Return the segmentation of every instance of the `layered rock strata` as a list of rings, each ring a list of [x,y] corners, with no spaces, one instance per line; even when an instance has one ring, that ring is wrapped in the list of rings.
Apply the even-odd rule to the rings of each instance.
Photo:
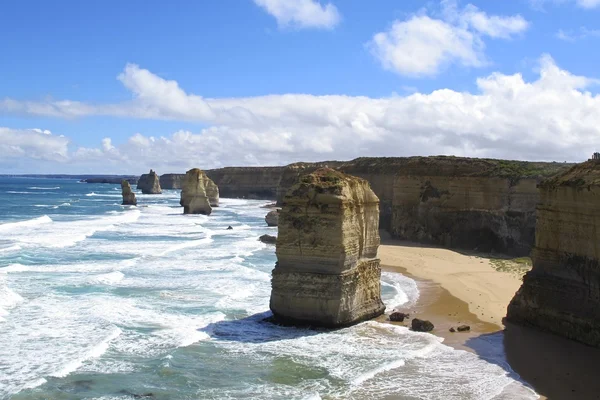
[[[383,314],[385,307],[381,300],[380,276],[381,272],[377,252],[380,240],[378,232],[379,200],[365,180],[347,175],[331,169],[323,168],[300,178],[299,182],[292,186],[284,198],[279,218],[279,229],[276,251],[278,261],[273,271],[270,307],[276,320],[285,323],[330,327],[346,326]]]
[[[181,189],[182,187],[185,176],[185,174],[176,174],[170,173],[168,174],[164,174],[160,176],[159,181],[160,185],[162,189],[169,189],[173,190]]]
[[[211,215],[212,209],[206,188],[208,184],[209,179],[203,171],[197,168],[187,171],[182,187],[180,204],[184,207],[184,214],[198,214]]]
[[[159,178],[155,171],[151,169],[149,173],[141,175],[138,181],[137,185],[137,189],[141,190],[143,194],[161,194],[162,190],[160,185]]]
[[[214,169],[205,171],[208,177],[212,179],[219,188],[220,196],[224,198],[270,199],[275,199],[281,175],[284,167],[225,167],[227,168]]]
[[[278,226],[279,216],[279,210],[274,210],[270,212],[265,216],[265,220],[268,226]]]
[[[137,200],[135,194],[132,190],[130,183],[126,180],[122,180],[121,183],[122,194],[123,200],[122,205],[137,205]]]
[[[219,189],[217,185],[207,176],[206,179],[206,193],[209,200],[209,204],[213,207],[218,207],[219,205]]]
[[[536,327],[594,346],[600,347],[600,181],[600,161],[592,160],[579,165],[556,177],[543,182],[539,185],[540,203],[537,209],[536,242],[532,257],[534,267],[525,276],[521,287],[508,307],[507,320]]]

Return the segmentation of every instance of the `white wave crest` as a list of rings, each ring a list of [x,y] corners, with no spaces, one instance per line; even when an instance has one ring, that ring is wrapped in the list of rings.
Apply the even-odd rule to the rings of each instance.
[[[11,231],[17,228],[32,227],[53,222],[51,218],[46,215],[28,220],[16,222],[1,224],[0,227],[0,232],[6,232]]]

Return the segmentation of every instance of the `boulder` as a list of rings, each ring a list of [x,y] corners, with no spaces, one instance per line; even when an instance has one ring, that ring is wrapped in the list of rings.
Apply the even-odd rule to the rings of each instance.
[[[456,329],[453,327],[452,326],[449,330],[449,332],[454,333],[456,332]]]
[[[404,313],[400,312],[392,312],[389,317],[390,321],[399,322],[403,322],[405,318],[406,319],[409,318],[409,314]]]
[[[376,257],[380,240],[378,231],[379,211],[379,201],[365,180],[344,174],[326,167],[300,177],[298,182],[289,189],[283,199],[279,220],[279,231],[276,250],[277,262],[272,274],[272,287],[270,307],[276,320],[287,324],[332,327],[348,326],[380,315],[386,310],[381,298],[380,278],[381,274],[380,261]]]
[[[126,180],[122,180],[121,183],[122,194],[123,200],[122,205],[137,205],[137,200],[135,195],[132,191],[130,183]]]
[[[460,332],[465,332],[470,331],[470,326],[468,325],[461,325],[457,327],[457,331]]]
[[[277,237],[270,235],[266,234],[259,236],[259,240],[264,243],[269,244],[276,244],[277,240]]]
[[[162,190],[160,184],[158,175],[151,169],[149,173],[141,175],[138,181],[137,185],[137,189],[141,190],[143,194],[161,194]]]
[[[229,226],[225,229],[228,230],[233,230],[233,227],[231,226]]]
[[[181,199],[180,203],[184,208],[184,214],[199,214],[210,215],[212,211],[209,199],[207,195],[206,188],[209,179],[202,170],[195,168],[187,171],[184,180],[181,193]]]
[[[268,226],[278,226],[279,216],[279,210],[273,210],[266,214],[265,220]]]
[[[434,325],[430,322],[431,321],[414,318],[412,321],[411,326],[412,330],[418,332],[429,332],[433,330],[434,329]]]

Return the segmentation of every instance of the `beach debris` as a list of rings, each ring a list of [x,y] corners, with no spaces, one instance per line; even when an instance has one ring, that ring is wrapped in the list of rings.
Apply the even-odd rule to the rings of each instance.
[[[470,326],[468,325],[461,325],[457,327],[458,332],[465,332],[470,331]]]
[[[415,317],[412,321],[411,326],[412,330],[418,332],[429,332],[433,330],[434,328],[434,324],[427,320],[423,320],[416,318]]]
[[[392,312],[389,317],[390,322],[391,321],[398,322],[402,322],[410,317],[410,314],[399,312]]]
[[[259,241],[260,241],[267,244],[276,244],[277,240],[277,237],[271,235],[265,234],[259,237]]]
[[[278,210],[273,210],[268,213],[265,217],[265,220],[268,226],[278,226],[279,216],[279,210],[277,209]]]

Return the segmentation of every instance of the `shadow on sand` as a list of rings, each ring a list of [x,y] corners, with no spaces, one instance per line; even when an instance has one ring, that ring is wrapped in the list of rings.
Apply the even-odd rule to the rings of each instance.
[[[600,363],[600,349],[594,348],[551,334],[509,323],[504,331],[482,335],[467,340],[466,345],[482,358],[498,365],[507,371],[512,378],[527,382],[539,394],[552,400],[593,399],[600,399],[600,374],[598,370]],[[503,349],[505,353],[503,357],[496,354]]]
[[[214,340],[236,341],[246,343],[260,343],[292,339],[301,337],[312,336],[331,331],[327,329],[304,327],[305,328],[279,325],[271,321],[272,313],[270,311],[252,315],[244,318],[233,320],[225,320],[209,324],[205,327],[199,330],[206,333]]]

